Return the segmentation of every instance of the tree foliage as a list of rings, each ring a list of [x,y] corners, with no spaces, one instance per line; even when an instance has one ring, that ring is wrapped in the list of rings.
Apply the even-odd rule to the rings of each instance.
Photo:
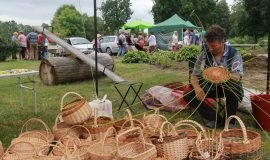
[[[105,25],[107,29],[110,33],[114,33],[115,32],[123,26],[131,16],[133,13],[130,8],[131,4],[130,0],[108,0],[104,2],[102,2],[100,9],[102,13],[102,17],[105,22]]]
[[[57,10],[54,15],[52,22],[52,26],[53,26],[55,31],[59,33],[60,33],[60,35],[64,37],[69,36],[83,36],[83,23],[81,14],[79,13],[73,5],[64,5],[57,9]]]

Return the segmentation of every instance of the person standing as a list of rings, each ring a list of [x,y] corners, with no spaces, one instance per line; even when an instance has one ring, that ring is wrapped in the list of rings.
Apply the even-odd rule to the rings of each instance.
[[[183,44],[185,46],[189,46],[190,44],[189,36],[189,32],[187,29],[184,33]]]
[[[11,41],[14,43],[18,43],[18,33],[16,32],[14,32],[12,38],[11,36]],[[13,52],[12,55],[12,59],[16,60],[17,59],[16,52]]]
[[[39,59],[38,52],[38,35],[33,29],[27,36],[28,42],[29,40],[30,49],[29,54],[29,58],[30,60],[34,59],[37,60]]]
[[[175,52],[176,52],[176,51],[178,47],[178,32],[176,31],[174,31],[172,38],[172,51]]]
[[[150,35],[148,39],[149,47],[149,53],[151,53],[155,51],[156,49],[156,38],[153,32],[150,32]]]
[[[194,45],[195,43],[195,35],[193,31],[194,30],[189,30],[189,35],[190,45]]]
[[[101,44],[101,35],[99,34],[97,34],[97,52],[98,52],[102,53]]]
[[[19,33],[18,40],[20,43],[21,50],[20,53],[20,58],[22,59],[26,59],[27,53],[27,39],[23,32],[24,31],[20,31]]]
[[[189,107],[198,108],[198,112],[202,115],[201,116],[207,120],[206,126],[210,128],[214,128],[217,123],[217,127],[223,127],[226,119],[227,119],[226,114],[222,116],[220,113],[216,113],[216,110],[208,106],[204,101],[205,98],[218,98],[225,97],[226,101],[225,108],[228,117],[232,115],[235,115],[238,107],[238,103],[242,101],[243,95],[243,90],[241,81],[243,74],[243,63],[241,55],[233,48],[225,44],[226,39],[226,35],[225,30],[221,27],[217,25],[212,25],[208,30],[205,35],[206,45],[202,50],[197,59],[191,76],[191,85],[189,90],[184,93],[184,100],[189,103]],[[230,73],[230,78],[227,82],[213,83],[204,79],[202,75],[202,71],[207,68],[213,66],[218,66],[227,69]],[[229,125],[229,129],[234,127],[235,120],[232,120]]]
[[[124,32],[125,31],[121,31],[121,33],[118,38],[118,42],[119,48],[118,55],[116,56],[124,56],[124,55],[126,52],[126,38]]]
[[[199,45],[200,43],[200,36],[199,32],[195,29],[194,31],[195,39],[195,45]]]

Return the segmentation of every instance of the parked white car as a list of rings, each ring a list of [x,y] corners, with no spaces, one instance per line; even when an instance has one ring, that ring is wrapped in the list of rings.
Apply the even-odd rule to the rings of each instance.
[[[118,37],[116,36],[104,36],[103,38],[102,36],[101,44],[101,48],[102,52],[105,52],[111,55],[114,53],[118,53],[119,48],[118,43]]]
[[[72,37],[68,38],[65,38],[64,40],[71,45],[76,48],[80,50],[80,52],[84,53],[85,54],[89,54],[92,50],[93,52],[93,43],[86,39],[87,38],[79,37]]]

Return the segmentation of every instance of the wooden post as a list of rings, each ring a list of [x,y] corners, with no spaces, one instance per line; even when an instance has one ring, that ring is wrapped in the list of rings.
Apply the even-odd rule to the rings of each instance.
[[[97,43],[97,25],[96,10],[96,0],[94,0],[94,25],[95,41],[95,70],[96,68],[95,74],[96,72],[95,77],[95,81],[96,95],[98,98],[98,72],[97,67],[98,69],[97,64],[98,62],[97,57],[98,59],[97,52],[97,46],[98,48]]]
[[[269,76],[270,72],[269,74],[270,70],[270,27],[268,27],[268,63],[267,74],[267,82],[266,93],[269,94],[269,84],[270,74]],[[270,6],[270,2],[268,2],[268,26],[270,25],[270,10],[269,12]]]

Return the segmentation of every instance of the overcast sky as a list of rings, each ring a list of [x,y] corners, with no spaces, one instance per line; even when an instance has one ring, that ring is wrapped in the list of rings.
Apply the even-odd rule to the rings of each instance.
[[[79,12],[86,13],[90,16],[94,15],[93,14],[93,0],[0,0],[0,21],[7,21],[14,20],[18,23],[26,24],[31,25],[40,25],[44,23],[50,24],[55,12],[58,8],[64,4],[73,4]],[[134,12],[131,17],[131,20],[136,19],[142,19],[153,23],[153,17],[151,11],[153,4],[152,0],[131,0],[132,5],[130,9]],[[97,7],[99,7],[104,0],[97,0]],[[233,0],[226,0],[229,5],[233,4]],[[97,15],[101,15],[99,11]]]

